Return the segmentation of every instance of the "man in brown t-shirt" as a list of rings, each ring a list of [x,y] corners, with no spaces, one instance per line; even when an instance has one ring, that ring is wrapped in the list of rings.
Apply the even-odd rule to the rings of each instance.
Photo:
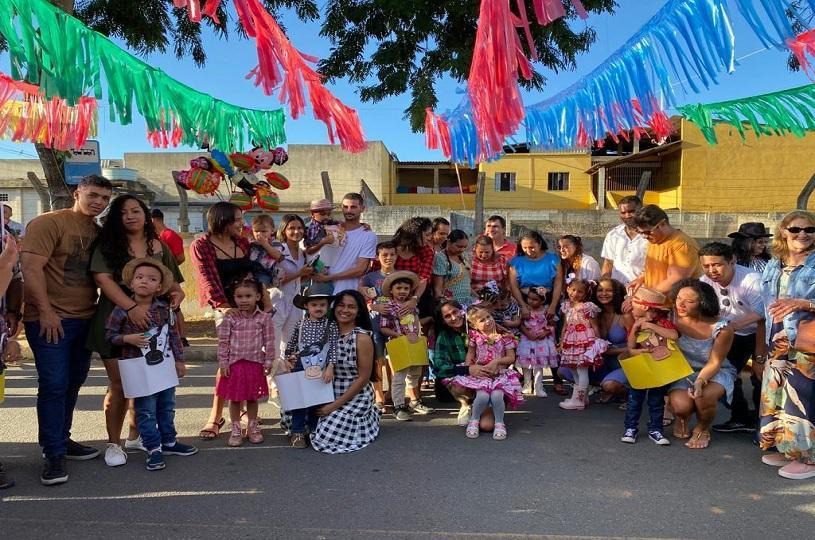
[[[85,346],[97,295],[96,287],[88,270],[92,243],[97,236],[98,228],[94,220],[109,204],[113,185],[104,177],[92,175],[83,178],[74,193],[73,208],[50,212],[37,217],[28,224],[21,252],[25,297],[24,323],[27,339],[34,355],[38,378],[37,410],[39,429],[39,442],[46,460],[40,481],[45,485],[56,485],[68,481],[65,459],[82,460],[95,458],[100,451],[72,441],[70,435],[73,413],[80,387],[85,382],[90,366],[90,352]]]

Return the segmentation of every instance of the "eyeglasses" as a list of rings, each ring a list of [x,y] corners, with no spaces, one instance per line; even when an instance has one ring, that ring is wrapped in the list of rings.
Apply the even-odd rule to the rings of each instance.
[[[643,230],[638,228],[637,231],[640,235],[645,236],[647,237],[652,235],[654,231],[655,230],[659,228],[664,221],[665,220],[660,220],[658,223],[651,228],[646,230]]]
[[[796,235],[802,232],[809,234],[815,234],[815,226],[803,227],[798,227],[794,226],[792,227],[787,227],[786,230],[790,233]]]

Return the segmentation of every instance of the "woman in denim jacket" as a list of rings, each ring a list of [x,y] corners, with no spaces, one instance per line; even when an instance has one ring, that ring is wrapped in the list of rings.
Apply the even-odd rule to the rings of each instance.
[[[800,322],[815,318],[815,214],[804,211],[794,211],[785,216],[776,229],[771,251],[774,257],[768,264],[762,276],[762,293],[767,311],[766,326],[770,349],[769,358],[756,357],[754,361],[765,364],[762,381],[760,443],[762,450],[776,450],[761,457],[764,464],[779,467],[779,476],[792,479],[815,478],[815,354],[805,353],[795,349]]]

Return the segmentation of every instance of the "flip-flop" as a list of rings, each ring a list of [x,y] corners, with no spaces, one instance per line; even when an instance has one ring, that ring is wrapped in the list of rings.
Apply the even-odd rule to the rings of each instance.
[[[206,424],[204,429],[199,432],[199,438],[204,441],[216,439],[225,423],[225,419],[223,417],[217,422],[210,422]],[[213,426],[217,429],[210,429],[209,426]]]
[[[687,430],[688,426],[687,421],[680,418],[676,418],[676,423],[673,430],[673,437],[680,439],[686,439],[690,438],[691,434]]]
[[[711,436],[710,432],[706,430],[702,430],[698,431],[694,431],[692,437],[684,445],[690,449],[705,449],[709,447]]]
[[[665,427],[669,426],[674,423],[675,420],[675,416],[671,415],[664,415],[662,425],[663,423],[663,427]]]

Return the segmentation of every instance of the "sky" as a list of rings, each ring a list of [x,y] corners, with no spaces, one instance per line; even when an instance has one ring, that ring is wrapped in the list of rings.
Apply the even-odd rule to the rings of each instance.
[[[236,105],[262,109],[275,109],[281,106],[274,96],[266,96],[243,76],[257,64],[253,41],[237,39],[233,34],[227,43],[205,29],[205,46],[209,59],[204,69],[197,68],[189,58],[178,60],[171,54],[149,56],[145,60],[187,85]],[[736,39],[736,55],[740,60],[734,74],[720,74],[719,84],[698,94],[678,94],[679,103],[702,103],[739,98],[799,86],[811,82],[803,72],[793,73],[786,68],[787,52],[773,49],[765,50],[735,7],[735,0],[729,0]],[[618,7],[612,15],[590,14],[588,21],[576,20],[571,23],[577,28],[587,25],[595,28],[598,38],[589,52],[578,57],[576,70],[558,73],[542,69],[548,85],[541,91],[523,93],[525,105],[537,103],[568,87],[599,65],[652,17],[665,2],[652,0],[618,0]],[[423,134],[412,133],[403,113],[409,102],[409,95],[393,97],[374,104],[361,102],[356,95],[356,88],[345,81],[337,81],[328,88],[345,103],[358,110],[367,140],[381,140],[401,161],[445,159],[440,151],[427,150]],[[99,134],[101,155],[104,159],[119,158],[126,152],[165,151],[194,151],[196,148],[153,149],[146,139],[143,119],[136,117],[131,125],[121,126],[108,120],[105,100],[100,103]],[[294,45],[303,52],[321,57],[329,55],[331,44],[320,36],[318,23],[302,23],[291,13],[284,13],[282,20]],[[329,142],[324,124],[313,119],[310,110],[296,120],[286,117],[287,142],[297,144],[324,144]],[[454,107],[461,99],[462,85],[451,79],[438,80],[439,111]],[[17,158],[36,157],[33,145],[0,140],[0,158]],[[8,74],[8,55],[0,57],[0,69]]]

